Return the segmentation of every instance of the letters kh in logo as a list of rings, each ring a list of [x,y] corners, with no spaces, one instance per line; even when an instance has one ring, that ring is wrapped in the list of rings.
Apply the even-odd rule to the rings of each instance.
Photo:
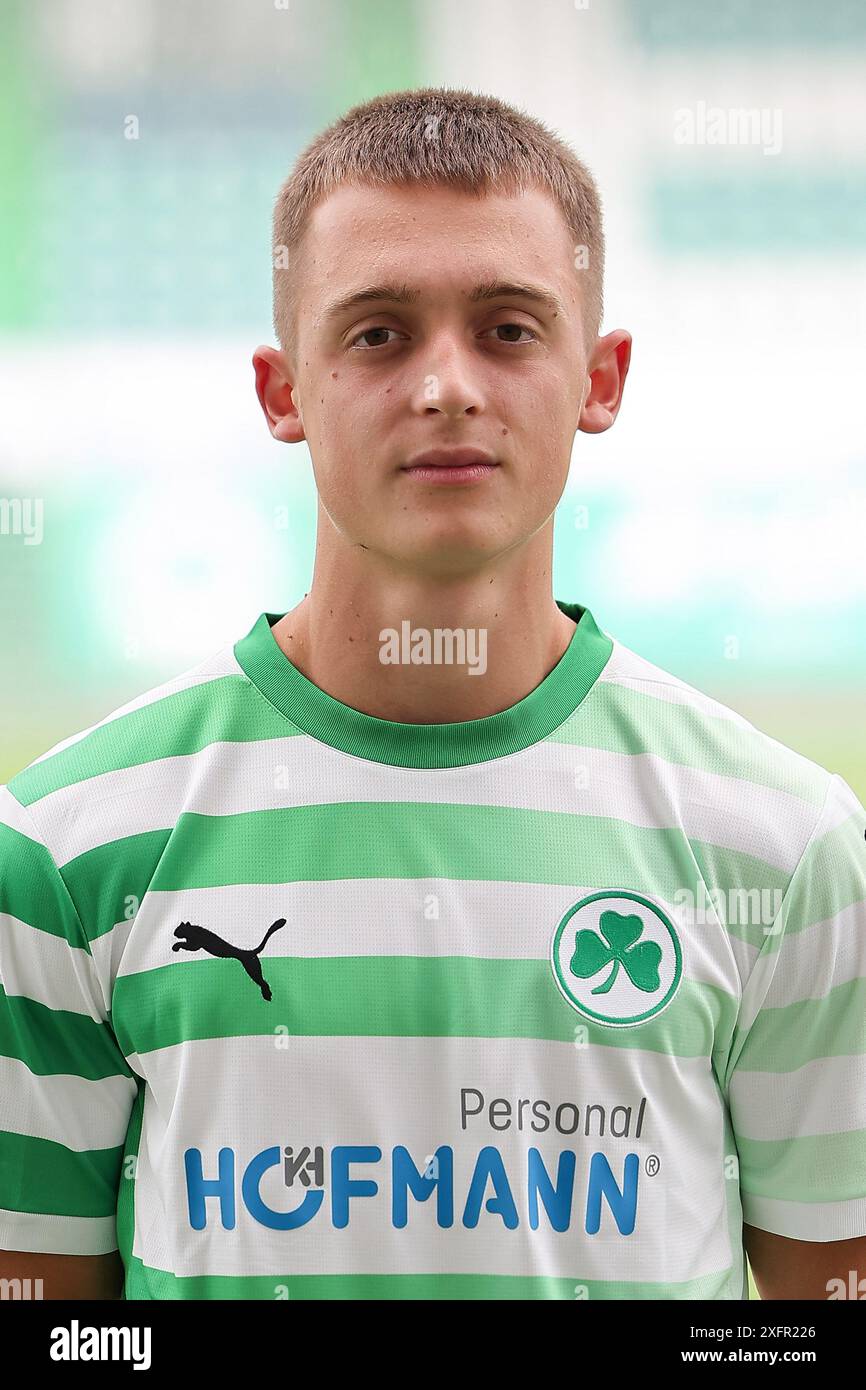
[[[660,1014],[675,996],[682,978],[682,948],[670,917],[645,896],[628,890],[604,890],[585,897],[567,911],[555,931],[551,948],[551,962],[556,983],[566,1000],[578,1012],[591,1021],[614,1027],[634,1026]]]

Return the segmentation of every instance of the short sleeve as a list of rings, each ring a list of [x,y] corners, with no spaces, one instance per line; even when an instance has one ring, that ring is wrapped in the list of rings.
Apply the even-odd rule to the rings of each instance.
[[[866,1235],[866,811],[844,779],[832,776],[824,803],[744,988],[728,1071],[728,1103],[737,1146],[744,1222],[764,1230],[796,1239],[827,1242]]]
[[[0,786],[0,1249],[83,1255],[106,1253],[117,1249],[116,1212],[125,1138],[138,1087],[111,1028],[109,1012],[85,932],[56,863],[40,837],[32,817],[5,786]]]

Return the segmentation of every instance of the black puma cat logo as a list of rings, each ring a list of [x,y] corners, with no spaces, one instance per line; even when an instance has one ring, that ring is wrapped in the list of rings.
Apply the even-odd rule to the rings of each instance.
[[[214,933],[196,924],[182,922],[175,930],[173,934],[181,939],[173,944],[172,950],[176,952],[181,950],[196,951],[203,949],[213,956],[221,958],[234,958],[240,961],[248,975],[260,988],[264,999],[269,1002],[272,997],[271,989],[264,979],[258,957],[271,935],[285,925],[286,919],[282,918],[276,920],[267,930],[258,948],[244,950],[228,943]]]

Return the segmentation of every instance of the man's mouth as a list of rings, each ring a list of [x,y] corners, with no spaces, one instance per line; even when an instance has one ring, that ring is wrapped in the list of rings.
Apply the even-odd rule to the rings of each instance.
[[[465,446],[450,448],[438,448],[427,450],[411,457],[400,469],[416,480],[444,484],[475,481],[490,476],[499,466],[493,456],[481,449]]]

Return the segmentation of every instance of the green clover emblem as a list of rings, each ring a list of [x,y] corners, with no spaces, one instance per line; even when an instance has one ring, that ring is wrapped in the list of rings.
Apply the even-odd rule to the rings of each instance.
[[[601,937],[592,929],[578,929],[575,939],[575,949],[570,962],[570,970],[581,979],[589,979],[612,962],[613,967],[606,979],[590,992],[594,995],[606,993],[613,987],[621,965],[632,983],[643,992],[652,993],[660,987],[659,966],[662,956],[661,947],[654,941],[639,942],[643,929],[642,919],[636,914],[623,915],[611,909],[600,914],[599,923]]]

